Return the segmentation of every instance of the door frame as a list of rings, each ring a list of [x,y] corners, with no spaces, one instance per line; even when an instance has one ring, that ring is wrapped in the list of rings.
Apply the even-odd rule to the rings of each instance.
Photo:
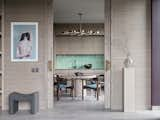
[[[46,93],[46,99],[47,101],[46,106],[48,109],[52,109],[54,107],[53,102],[54,97],[53,90],[53,39],[54,41],[53,35],[54,31],[53,26],[54,20],[53,16],[54,18],[53,4],[54,6],[53,1],[55,0],[46,0],[44,4],[46,4],[44,9],[44,14],[45,18],[44,19],[45,23],[44,32],[46,32],[45,37],[46,39],[47,37],[45,44],[45,70],[44,68],[45,72],[45,76],[44,76],[46,81],[47,81],[46,85],[47,85],[46,91],[45,89]]]
[[[108,110],[111,110],[111,61],[110,63],[111,59],[111,0],[104,0],[104,7],[105,19],[104,23],[105,29],[104,54],[105,67],[104,72],[105,77],[105,82],[104,89],[105,87],[104,104],[104,108]],[[55,71],[54,67],[55,63],[54,59],[55,57],[54,47],[53,47],[55,42],[54,27],[53,29],[54,19],[53,21],[54,15],[53,13],[54,9],[54,0],[47,0],[50,2],[47,2],[48,6],[48,10],[46,15],[48,15],[45,17],[49,17],[49,21],[48,22],[46,21],[48,24],[47,28],[48,26],[47,32],[48,30],[48,36],[50,36],[50,38],[48,40],[47,47],[46,45],[47,50],[46,52],[48,56],[46,60],[47,65],[46,68],[47,73],[46,75],[48,82],[48,103],[48,109],[53,108],[54,108],[54,103],[53,105],[54,98],[54,94],[53,89],[54,91],[53,80],[53,75]],[[52,70],[48,67],[51,66],[52,68]],[[48,25],[52,23],[52,25]],[[52,65],[49,64],[52,63]]]
[[[104,69],[105,73],[104,71],[105,78],[104,76],[105,80],[105,87],[104,85],[105,90],[104,101],[104,105],[105,109],[110,110],[111,110],[111,0],[104,0],[105,4],[104,3],[105,12],[104,10],[105,15],[105,19],[104,23],[105,29],[105,45],[104,43],[105,47],[104,45],[105,50],[104,54],[105,58],[105,71]]]

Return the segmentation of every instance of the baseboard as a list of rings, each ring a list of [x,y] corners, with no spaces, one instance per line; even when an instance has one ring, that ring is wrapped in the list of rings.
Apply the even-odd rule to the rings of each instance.
[[[160,106],[152,106],[152,111],[160,111]]]
[[[125,112],[121,109],[111,109],[110,112]]]

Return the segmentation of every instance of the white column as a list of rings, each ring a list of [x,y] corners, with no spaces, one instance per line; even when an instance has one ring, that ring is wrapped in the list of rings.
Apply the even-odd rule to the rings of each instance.
[[[123,68],[123,72],[124,84],[124,112],[135,112],[135,68]]]

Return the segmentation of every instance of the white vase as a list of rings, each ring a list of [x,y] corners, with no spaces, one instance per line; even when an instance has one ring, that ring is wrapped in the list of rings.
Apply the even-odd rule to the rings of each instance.
[[[131,54],[128,54],[126,59],[124,61],[124,66],[127,68],[132,67],[134,62],[133,58],[129,55]]]

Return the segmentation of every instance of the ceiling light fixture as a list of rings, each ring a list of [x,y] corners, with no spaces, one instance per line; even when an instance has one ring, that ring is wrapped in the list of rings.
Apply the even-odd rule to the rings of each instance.
[[[100,31],[99,30],[93,31],[95,30],[88,30],[88,31],[84,29],[83,30],[82,24],[83,26],[82,16],[85,14],[81,13],[76,14],[78,15],[80,20],[79,25],[79,30],[75,30],[74,28],[74,30],[70,30],[66,31],[60,33],[59,35],[63,35],[76,36],[81,36],[94,35],[102,35]]]

